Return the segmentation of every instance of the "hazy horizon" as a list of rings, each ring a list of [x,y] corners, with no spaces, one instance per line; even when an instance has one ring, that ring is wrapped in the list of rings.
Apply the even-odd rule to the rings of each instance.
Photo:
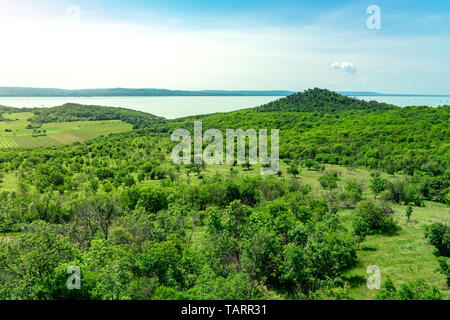
[[[201,93],[209,92],[213,93],[222,92],[226,93],[251,92],[255,93],[249,96],[260,96],[256,93],[282,92],[284,91],[292,93],[303,92],[304,90],[272,89],[254,89],[252,90],[244,88],[230,90],[224,89],[201,89],[195,90],[175,89],[171,89],[160,87],[114,87],[76,88],[71,89],[60,87],[42,87],[22,86],[18,87],[12,86],[0,86],[0,89],[4,88],[19,89],[46,90],[53,90],[74,91],[72,92],[81,91],[110,90],[165,90],[173,92],[184,91],[188,93],[196,92]],[[319,88],[334,91],[342,95],[351,96],[361,94],[361,96],[370,96],[373,94],[388,96],[428,96],[445,97],[450,96],[450,93],[444,93],[428,94],[419,92],[397,93],[372,91],[372,90],[363,91],[341,90],[333,90],[326,88]],[[58,95],[57,97],[107,97],[110,95],[91,95],[87,96],[79,95]],[[5,95],[0,92],[0,97],[22,97],[21,95]],[[46,97],[46,96],[32,95],[22,96],[25,97]],[[134,95],[129,94],[127,95],[117,95],[117,97],[124,97],[128,96],[133,97]],[[136,97],[143,96],[148,96],[146,95],[136,95]],[[286,96],[281,94],[273,96]],[[311,87],[305,88],[305,90],[313,88]],[[228,96],[240,96],[232,94]],[[50,94],[48,97],[53,97]],[[154,95],[148,95],[149,97]],[[168,95],[169,98],[172,95]]]
[[[189,3],[178,1],[93,1],[80,0],[72,3],[53,0],[18,0],[13,2],[0,1],[0,23],[3,49],[0,53],[1,86],[22,86],[50,88],[97,88],[101,87],[162,88],[188,90],[209,90],[219,88],[223,90],[271,90],[279,88],[296,92],[311,87],[328,88],[335,91],[372,91],[396,94],[406,93],[439,94],[450,93],[449,65],[450,39],[450,2],[438,0],[423,3],[416,1],[335,1],[285,1],[281,3],[273,0],[247,1],[200,1]],[[370,30],[366,24],[371,15],[368,10],[373,3],[380,8],[380,28]]]

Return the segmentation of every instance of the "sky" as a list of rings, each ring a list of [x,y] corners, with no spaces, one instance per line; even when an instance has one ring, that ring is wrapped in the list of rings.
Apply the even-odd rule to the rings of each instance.
[[[69,89],[122,87],[137,88],[161,88],[191,90],[213,89],[230,90],[301,90],[317,87],[340,91],[374,91],[386,93],[450,94],[450,0],[417,1],[413,0],[330,1],[216,0],[185,1],[181,0],[107,0],[56,1],[52,0],[0,0],[0,86],[52,87]]]

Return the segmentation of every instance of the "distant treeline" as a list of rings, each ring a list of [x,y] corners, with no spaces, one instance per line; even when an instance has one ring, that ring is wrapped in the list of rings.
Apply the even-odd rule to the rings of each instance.
[[[51,88],[39,88],[17,87],[0,87],[0,96],[7,97],[76,97],[110,96],[286,96],[292,94],[292,91],[280,90],[257,91],[241,90],[234,90],[230,91],[222,90],[203,90],[197,91],[175,90],[147,88],[140,89],[124,88],[90,89],[70,90]]]
[[[50,108],[27,109],[35,114],[28,120],[33,123],[37,123],[39,124],[53,122],[67,122],[85,120],[89,121],[112,120],[120,120],[132,124],[135,129],[142,128],[155,128],[164,122],[164,118],[158,117],[154,115],[138,111],[128,109],[113,107],[96,106],[73,104],[69,103],[61,106]],[[163,129],[158,131],[164,131]]]

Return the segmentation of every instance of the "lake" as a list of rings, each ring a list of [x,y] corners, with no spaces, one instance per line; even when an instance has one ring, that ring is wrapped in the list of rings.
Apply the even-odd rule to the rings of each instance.
[[[0,105],[15,107],[51,107],[61,105],[69,102],[83,104],[121,107],[145,112],[171,119],[185,116],[230,111],[258,106],[282,97],[268,96],[218,96],[196,97],[189,96],[181,97],[177,97],[0,97]],[[375,100],[381,102],[385,102],[404,107],[408,105],[426,105],[435,107],[441,105],[450,104],[450,97],[439,97],[435,96],[429,97],[404,96],[400,97],[385,96],[362,96],[356,98],[367,100]]]

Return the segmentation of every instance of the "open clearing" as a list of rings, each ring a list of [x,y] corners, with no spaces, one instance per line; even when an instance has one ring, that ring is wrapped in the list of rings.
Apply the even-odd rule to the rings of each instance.
[[[61,145],[74,143],[97,137],[101,135],[107,135],[111,133],[115,133],[131,131],[133,126],[118,120],[86,121],[63,122],[55,123],[47,123],[36,129],[27,129],[27,126],[31,123],[27,120],[34,114],[27,112],[20,113],[6,113],[2,115],[4,118],[11,119],[11,121],[0,121],[0,148],[32,147]]]

